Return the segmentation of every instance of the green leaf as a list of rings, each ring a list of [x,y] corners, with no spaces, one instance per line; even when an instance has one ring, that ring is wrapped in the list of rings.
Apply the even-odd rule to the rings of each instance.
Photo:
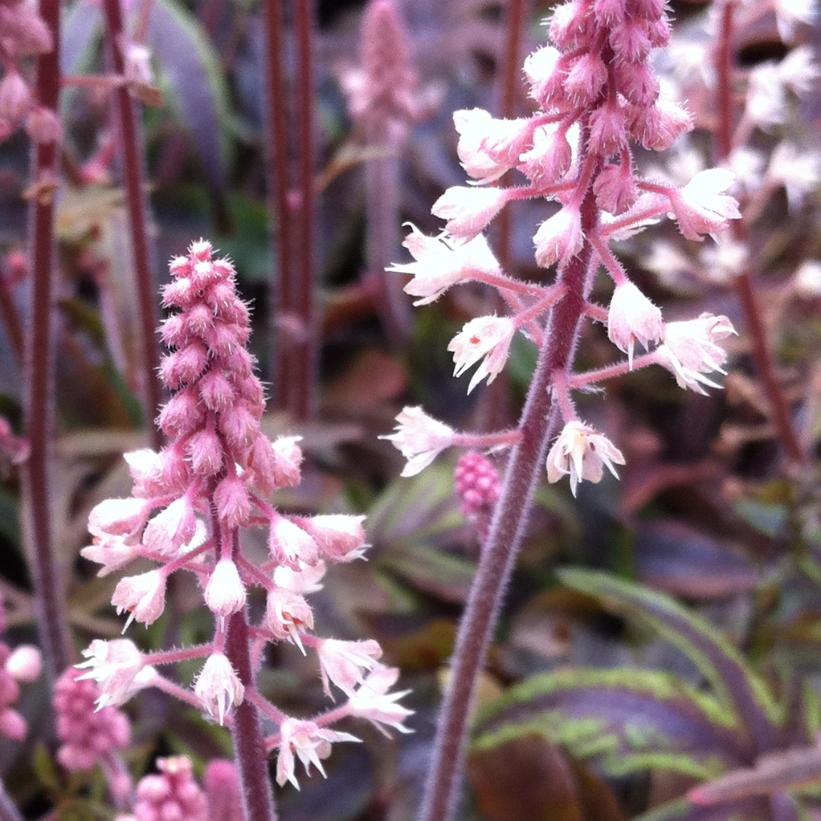
[[[762,680],[751,670],[742,656],[712,625],[689,611],[670,598],[647,588],[598,572],[576,569],[563,569],[557,573],[564,584],[599,599],[616,610],[643,621],[657,633],[679,649],[694,663],[710,684],[720,702],[735,713],[743,722],[752,738],[764,748],[777,733],[777,726],[782,717],[778,708]]]
[[[48,791],[54,795],[58,795],[63,791],[63,787],[60,776],[50,752],[44,744],[40,741],[35,748],[33,753],[32,762],[33,769],[39,781]]]

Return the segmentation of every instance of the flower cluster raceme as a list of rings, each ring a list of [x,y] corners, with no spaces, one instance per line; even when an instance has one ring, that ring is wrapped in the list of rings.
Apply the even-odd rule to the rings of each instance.
[[[474,524],[479,534],[483,538],[501,489],[499,474],[494,464],[484,455],[475,451],[468,451],[459,458],[454,473],[454,485],[463,515]]]
[[[209,809],[205,794],[194,778],[191,761],[184,755],[157,759],[158,773],[145,776],[138,782],[136,789],[136,798],[132,818],[136,821],[165,821],[165,819],[185,819],[185,821],[209,821]]]
[[[499,120],[480,108],[455,112],[454,123],[459,136],[457,152],[470,184],[450,188],[433,204],[432,214],[447,221],[445,233],[428,237],[413,226],[404,243],[414,261],[391,266],[388,270],[411,276],[404,289],[424,305],[437,299],[455,285],[475,281],[499,290],[509,314],[471,318],[449,344],[457,377],[475,367],[467,392],[483,381],[492,382],[505,365],[518,334],[538,345],[549,331],[551,313],[567,294],[564,272],[585,246],[614,283],[609,308],[586,302],[581,316],[604,323],[611,343],[627,355],[626,361],[590,374],[559,373],[550,389],[566,425],[549,454],[546,467],[549,481],[568,475],[574,492],[579,481],[599,482],[605,466],[615,474],[613,465],[625,463],[620,450],[578,418],[569,392],[646,365],[659,364],[672,372],[681,387],[704,393],[704,386],[718,386],[707,374],[721,370],[728,357],[719,343],[735,332],[727,317],[701,315],[697,320],[666,323],[660,308],[630,279],[611,246],[666,217],[674,220],[684,238],[700,241],[716,235],[741,214],[733,194],[734,174],[727,168],[705,169],[680,186],[641,176],[634,160],[633,148],[664,151],[693,126],[689,112],[660,84],[649,59],[652,51],[669,43],[670,31],[664,0],[570,0],[555,7],[547,26],[552,43],[527,56],[523,71],[536,111],[530,116]],[[503,271],[482,233],[508,203],[528,199],[552,201],[558,205],[533,234],[535,263],[558,271],[555,284],[543,286],[513,278]],[[406,409],[397,418],[397,430],[389,437],[408,461],[402,475],[414,475],[426,466],[446,447],[459,443],[450,429],[416,409]],[[498,434],[458,434],[461,443],[473,447],[498,444]],[[521,173],[525,183],[511,188],[498,185],[509,172]],[[582,206],[596,211],[595,219],[582,216]]]
[[[162,323],[161,336],[170,350],[161,363],[160,376],[172,395],[157,419],[169,442],[158,452],[146,449],[124,454],[134,483],[130,498],[102,500],[90,513],[89,528],[94,542],[82,550],[84,557],[99,564],[103,576],[141,559],[153,562],[155,567],[119,579],[111,603],[132,622],[150,625],[163,615],[168,577],[180,571],[194,574],[201,589],[204,606],[214,615],[213,641],[200,646],[143,654],[131,640],[95,641],[84,651],[83,678],[96,682],[99,705],[121,705],[141,689],[152,685],[195,704],[219,724],[230,722],[233,709],[249,698],[267,717],[279,717],[279,725],[291,720],[262,698],[249,680],[241,680],[227,646],[228,623],[235,616],[245,618],[246,603],[253,590],[260,589],[266,604],[259,622],[251,626],[257,651],[266,643],[287,642],[317,655],[317,668],[329,696],[334,685],[348,697],[350,703],[335,710],[333,719],[319,717],[312,720],[327,733],[326,722],[357,714],[355,705],[366,699],[367,676],[384,669],[378,643],[321,639],[312,634],[314,619],[307,595],[319,589],[328,564],[360,559],[367,546],[361,515],[288,515],[269,503],[273,492],[300,484],[302,455],[297,435],[269,439],[260,426],[265,400],[247,345],[250,329],[248,308],[237,295],[234,268],[228,260],[214,257],[210,243],[202,240],[192,244],[187,255],[170,261],[171,281],[162,292],[165,305],[175,311]],[[194,659],[205,659],[189,692],[163,677],[158,667]],[[265,528],[269,554],[263,561],[253,561],[244,551],[240,532],[246,528]],[[379,723],[378,712],[361,713]],[[411,713],[397,705],[403,716]]]
[[[16,741],[22,741],[25,737],[27,730],[26,720],[15,707],[20,697],[20,684],[32,683],[38,679],[41,673],[42,663],[40,651],[32,645],[21,645],[12,650],[4,641],[0,641],[0,736]],[[0,600],[0,633],[5,633],[5,608]]]
[[[0,81],[0,142],[22,126],[34,142],[47,143],[59,140],[61,131],[59,120],[55,112],[39,105],[25,74],[24,61],[28,58],[50,52],[54,46],[51,32],[38,13],[36,5],[24,0],[0,3],[0,63],[4,68],[4,73]]]

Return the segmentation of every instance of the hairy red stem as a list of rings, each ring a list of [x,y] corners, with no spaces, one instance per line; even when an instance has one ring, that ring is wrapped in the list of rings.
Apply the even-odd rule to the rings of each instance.
[[[22,364],[24,356],[24,335],[18,311],[8,284],[0,271],[0,314],[4,323],[11,348],[18,364]]]
[[[560,274],[559,281],[567,290],[563,300],[554,308],[530,387],[519,425],[521,440],[512,450],[500,496],[495,509],[458,633],[452,663],[452,671],[437,724],[434,756],[429,770],[420,821],[447,821],[455,816],[464,763],[468,724],[472,708],[477,678],[485,662],[489,645],[528,522],[534,489],[544,469],[545,454],[557,420],[549,392],[552,373],[570,370],[591,278],[591,245],[586,240],[583,247]],[[587,235],[597,224],[598,210],[591,190],[586,195],[581,208],[583,232]]]
[[[124,85],[113,91],[113,99],[120,132],[123,169],[137,292],[137,306],[141,339],[143,375],[141,380],[146,421],[154,449],[160,449],[161,439],[159,431],[153,423],[161,402],[161,393],[157,373],[159,357],[155,336],[157,324],[157,307],[155,303],[156,284],[151,267],[147,230],[147,211],[143,178],[143,161],[136,107],[133,99]],[[123,36],[123,24],[120,0],[104,0],[104,13],[106,21],[110,57],[115,73],[124,75],[124,60],[121,48]]]
[[[26,432],[31,452],[22,469],[22,498],[25,521],[23,530],[34,588],[41,646],[49,675],[54,678],[71,663],[73,655],[65,593],[58,571],[53,538],[51,507],[52,482],[51,447],[55,416],[54,286],[55,272],[54,202],[52,194],[32,199],[30,218],[31,232],[31,282],[30,313],[25,330],[25,382]],[[60,31],[60,0],[42,0],[39,13],[52,33],[54,44],[53,51],[38,57],[36,87],[38,101],[45,107],[57,111],[60,85],[59,53]],[[59,174],[59,156],[57,143],[38,143],[34,150],[34,173],[36,182],[56,184]]]
[[[740,301],[752,343],[754,361],[768,401],[777,433],[787,457],[794,462],[803,462],[806,458],[794,426],[790,409],[777,375],[775,363],[768,339],[760,304],[751,270],[747,267],[734,280],[735,288]],[[732,152],[733,115],[732,96],[732,41],[736,0],[726,0],[721,11],[721,22],[716,57],[718,109],[719,113],[716,140],[719,159],[726,159]],[[746,245],[747,235],[745,227],[741,221],[733,221],[732,233],[735,240]]]

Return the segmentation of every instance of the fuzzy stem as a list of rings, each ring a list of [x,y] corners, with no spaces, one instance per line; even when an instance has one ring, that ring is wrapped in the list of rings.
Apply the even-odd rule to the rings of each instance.
[[[453,445],[457,447],[474,448],[489,448],[511,446],[518,443],[521,439],[520,431],[516,429],[489,433],[459,433],[454,436],[453,441]]]
[[[55,273],[54,199],[49,197],[33,199],[31,207],[31,276],[30,315],[26,324],[25,367],[26,431],[31,453],[23,467],[21,488],[24,514],[24,539],[33,582],[41,646],[49,676],[55,678],[72,662],[73,653],[64,589],[59,577],[53,538],[51,510],[52,487],[51,443],[55,413],[55,380],[53,292]],[[57,111],[60,85],[59,58],[60,28],[60,0],[42,0],[40,14],[53,35],[54,49],[38,58],[36,88],[38,101],[45,107]],[[34,172],[36,182],[51,179],[56,183],[59,173],[58,148],[55,143],[38,143],[34,151]]]
[[[658,355],[654,352],[644,354],[633,359],[632,366],[630,362],[625,360],[600,368],[571,376],[567,383],[570,389],[575,390],[586,386],[622,376],[651,365],[658,363]]]
[[[150,432],[153,447],[158,450],[161,444],[159,429],[152,424],[161,403],[160,385],[157,376],[159,357],[155,336],[157,313],[155,302],[156,285],[151,267],[147,227],[147,212],[143,179],[143,161],[136,108],[133,99],[124,85],[115,90],[113,99],[121,138],[123,169],[137,289],[137,308],[141,335],[143,373],[141,381],[146,425]],[[116,74],[124,75],[124,60],[120,45],[124,36],[120,0],[104,0],[103,4],[108,36],[109,55]]]
[[[258,709],[250,698],[235,708],[232,732],[236,762],[240,776],[246,821],[275,821],[276,815],[268,770],[266,749],[261,730]],[[225,652],[245,688],[253,692],[255,688],[254,677],[249,650],[249,635],[245,612],[241,611],[232,615],[229,620]]]
[[[262,8],[265,43],[266,99],[265,132],[269,155],[266,164],[268,171],[267,185],[270,211],[276,225],[275,238],[277,265],[270,284],[271,294],[270,318],[271,336],[271,365],[274,400],[280,408],[286,407],[290,354],[290,343],[286,326],[281,320],[292,308],[293,264],[292,250],[293,234],[292,213],[288,203],[289,176],[286,89],[283,77],[282,58],[284,47],[282,0],[264,0]]]
[[[552,374],[570,367],[583,314],[590,276],[591,245],[586,241],[581,251],[560,274],[560,283],[566,287],[566,296],[554,309],[529,390],[519,427],[522,439],[512,450],[504,481],[458,633],[452,664],[452,672],[438,722],[434,753],[420,816],[421,821],[448,821],[455,813],[464,762],[468,721],[471,711],[477,677],[484,663],[503,599],[527,525],[534,489],[541,474],[548,444],[555,427],[555,416],[548,390]],[[594,197],[590,189],[582,204],[582,229],[586,235],[595,227],[598,215]]]
[[[5,784],[0,779],[0,821],[23,821],[23,817],[8,794],[5,788]]]
[[[752,343],[754,361],[772,412],[773,421],[783,448],[789,460],[798,463],[804,462],[806,457],[796,432],[788,403],[779,382],[751,270],[746,267],[733,281],[741,304]],[[726,0],[721,11],[721,19],[716,59],[718,106],[719,111],[716,144],[720,159],[726,159],[733,150],[732,123],[732,46],[735,0]],[[734,239],[743,245],[747,243],[746,229],[741,221],[734,221],[731,228]]]

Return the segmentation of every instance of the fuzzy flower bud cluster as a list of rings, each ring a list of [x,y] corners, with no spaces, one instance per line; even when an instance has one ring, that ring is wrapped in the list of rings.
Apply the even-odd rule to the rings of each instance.
[[[704,392],[704,385],[718,387],[706,374],[721,370],[728,357],[718,343],[735,331],[726,317],[701,317],[690,322],[665,323],[661,309],[633,283],[610,246],[665,218],[673,219],[684,238],[697,241],[716,236],[741,214],[732,192],[736,181],[728,168],[704,169],[678,187],[642,177],[634,162],[634,148],[664,152],[692,127],[692,116],[660,83],[651,64],[651,53],[671,40],[666,5],[659,0],[569,0],[556,6],[548,22],[550,42],[524,60],[524,75],[536,110],[531,116],[500,120],[480,108],[454,112],[458,157],[470,181],[446,190],[431,208],[434,215],[446,221],[445,233],[429,238],[413,227],[404,244],[415,260],[387,268],[412,277],[404,288],[423,305],[437,299],[452,286],[473,280],[497,289],[510,309],[508,315],[474,317],[450,342],[456,377],[474,368],[467,392],[483,381],[491,383],[506,365],[514,338],[520,334],[538,345],[550,332],[550,316],[567,293],[566,272],[584,247],[614,283],[608,311],[587,304],[584,314],[606,322],[609,341],[627,356],[624,371],[657,363],[672,372],[681,388]],[[620,450],[576,417],[570,391],[596,380],[577,382],[569,371],[551,389],[566,423],[546,462],[549,481],[569,475],[573,493],[581,480],[600,482],[605,467],[615,474],[614,464],[625,463]],[[558,204],[533,233],[535,263],[544,268],[557,267],[556,284],[543,286],[516,280],[502,270],[482,234],[508,203],[526,199],[552,201]],[[414,475],[452,442],[416,408],[412,417],[405,408],[390,438],[408,460],[403,475]],[[511,171],[523,176],[525,185],[504,187],[498,182]],[[483,435],[475,433],[463,441],[475,447]],[[637,358],[637,347],[648,353]]]
[[[20,685],[32,683],[40,677],[42,666],[41,652],[33,645],[21,645],[12,650],[4,641],[0,641],[0,736],[16,741],[23,741],[27,732],[27,724],[25,719],[15,707],[20,697]],[[5,608],[0,600],[0,633],[5,632]]]
[[[23,126],[32,140],[41,143],[50,143],[59,140],[61,131],[59,120],[55,112],[38,104],[26,72],[25,60],[51,51],[53,47],[52,33],[37,11],[36,5],[24,0],[0,3],[0,63],[5,69],[0,81],[0,142]]]
[[[170,261],[171,281],[163,290],[163,303],[173,311],[160,330],[169,351],[160,364],[160,376],[172,395],[157,417],[168,443],[158,452],[146,449],[124,454],[134,482],[130,498],[102,500],[90,513],[89,530],[94,540],[81,553],[100,566],[101,576],[125,567],[138,558],[153,561],[154,568],[122,577],[115,587],[111,603],[132,622],[150,625],[164,614],[168,577],[180,571],[194,574],[214,623],[213,641],[203,646],[143,654],[131,640],[94,641],[84,653],[83,678],[96,682],[98,706],[122,704],[145,686],[162,686],[161,665],[198,659],[202,662],[187,699],[194,699],[213,721],[230,722],[234,708],[242,704],[253,681],[241,679],[225,642],[229,619],[246,617],[246,601],[258,589],[267,602],[259,622],[251,626],[258,642],[291,643],[304,652],[317,651],[317,672],[330,696],[334,686],[352,700],[365,685],[366,676],[382,668],[378,643],[321,640],[313,635],[314,614],[306,596],[319,589],[328,564],[351,562],[361,557],[367,546],[361,516],[337,514],[307,516],[282,513],[268,501],[275,491],[300,484],[302,455],[298,436],[280,436],[272,441],[260,428],[265,399],[247,346],[250,330],[248,306],[237,297],[234,266],[227,260],[214,257],[210,243],[201,240],[192,244],[187,255]],[[252,562],[243,549],[241,531],[248,528],[265,528],[269,556]],[[343,707],[334,711],[337,719],[353,713]]]
[[[208,806],[205,794],[194,778],[191,761],[185,755],[157,759],[158,773],[144,776],[138,783],[136,789],[136,800],[133,813],[133,821],[166,821],[166,819],[185,819],[185,821],[208,821],[209,817]]]
[[[346,69],[341,80],[352,118],[360,126],[370,144],[396,146],[403,141],[409,126],[420,114],[417,91],[417,79],[411,63],[409,37],[396,0],[370,0],[363,14],[360,45],[360,63],[358,67]]]

